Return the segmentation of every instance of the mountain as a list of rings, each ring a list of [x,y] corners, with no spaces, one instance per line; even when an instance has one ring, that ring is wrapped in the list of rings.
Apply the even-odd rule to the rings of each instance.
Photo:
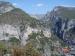
[[[62,15],[64,17],[66,17],[70,19],[74,19],[75,17],[74,13],[75,15],[75,8],[73,7],[66,7],[62,6],[58,6],[54,8],[54,11],[56,11],[56,14],[61,16]]]
[[[14,7],[11,3],[2,1],[0,1],[0,14],[3,13],[5,13],[10,11],[14,9]]]
[[[46,14],[31,14],[30,16],[37,19],[41,20],[44,16]]]
[[[75,44],[75,37],[74,39],[75,34],[74,36],[75,30],[75,8],[73,7],[67,7],[61,6],[57,6],[50,12],[49,12],[45,15],[43,21],[44,19],[44,22],[48,25],[49,24],[51,25],[49,25],[52,30],[52,32],[65,42],[68,44],[72,44],[70,45]]]
[[[40,20],[36,19],[36,18],[31,16],[21,9],[19,8],[14,7],[11,3],[7,2],[5,2],[1,1],[0,4],[1,8],[2,8],[4,9],[0,9],[1,14],[0,17],[0,42],[2,45],[3,46],[4,45],[9,49],[8,47],[20,46],[20,48],[22,48],[29,43],[31,43],[35,49],[36,50],[37,50],[41,53],[42,53],[43,56],[50,56],[53,54],[50,52],[54,52],[54,51],[51,50],[55,49],[56,49],[56,46],[60,46],[58,47],[62,46],[58,38],[53,35],[53,37],[50,29],[51,28],[46,27],[47,26],[49,25],[47,25],[45,26],[45,21],[43,25],[43,23],[42,19]],[[43,15],[41,16],[38,15],[38,17],[39,19],[43,17]],[[8,49],[7,51],[11,53]],[[60,51],[56,52],[54,53],[58,53]],[[31,51],[27,52],[30,53],[30,52]],[[52,48],[53,45],[53,49]],[[59,55],[61,55],[60,53]],[[30,49],[30,46],[29,47]]]
[[[16,24],[25,23],[23,24],[27,23],[28,24],[35,23],[36,20],[37,22],[37,20],[31,17],[26,13],[20,9],[19,8],[15,8],[9,12],[5,13],[1,15],[0,16],[1,20],[0,18],[0,23],[2,23],[2,22],[6,24]],[[23,21],[23,22],[22,23],[22,21]]]
[[[0,7],[4,9],[0,9],[1,14],[0,17],[0,32],[1,30],[0,35],[0,40],[8,40],[10,38],[15,37],[21,40],[21,41],[25,41],[25,40],[28,35],[29,34],[33,31],[34,31],[38,30],[36,28],[40,28],[36,26],[39,26],[39,21],[34,18],[33,18],[27,14],[27,13],[22,10],[18,8],[15,8],[11,3],[7,2],[5,2],[1,1],[0,3]],[[36,29],[37,30],[34,30],[32,29]],[[28,31],[28,29],[29,29],[29,30]],[[30,30],[32,31],[29,31]]]
[[[74,10],[75,8],[69,7],[58,6],[54,8],[51,12],[49,12],[45,15],[30,15],[26,13],[26,12],[19,8],[14,7],[11,3],[2,1],[0,1],[0,49],[4,44],[6,47],[7,53],[10,54],[13,52],[10,50],[8,50],[12,48],[15,51],[17,49],[19,50],[13,53],[17,53],[16,55],[18,56],[17,54],[21,54],[16,52],[18,52],[20,49],[20,51],[24,51],[26,48],[26,51],[19,56],[24,56],[23,55],[25,56],[25,52],[26,54],[26,56],[29,55],[28,56],[32,53],[33,54],[36,52],[37,53],[41,53],[42,55],[40,56],[62,56],[64,54],[62,50],[60,50],[64,47],[67,47],[70,43],[74,44],[75,24]],[[36,54],[34,55],[31,56],[36,56]],[[11,48],[8,48],[9,47]],[[16,47],[18,48],[15,48]]]

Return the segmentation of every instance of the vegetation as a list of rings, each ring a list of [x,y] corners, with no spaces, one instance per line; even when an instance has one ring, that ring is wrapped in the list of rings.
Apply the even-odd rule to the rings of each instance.
[[[42,56],[36,48],[34,48],[32,43],[28,43],[27,45],[26,43],[25,50],[25,56]]]
[[[31,43],[27,43],[24,47],[15,47],[11,50],[13,50],[12,53],[13,56],[42,56],[32,45]]]
[[[3,22],[7,24],[11,24],[16,23],[14,24],[19,24],[23,23],[24,25],[28,24],[30,26],[34,28],[35,27],[37,27],[39,20],[38,20],[34,18],[30,17],[30,15],[29,15],[20,9],[19,8],[15,8],[15,9],[9,12],[5,13],[1,15],[0,16],[1,20],[0,18],[1,22]]]
[[[13,44],[11,45],[15,45],[18,44],[16,45],[20,44],[20,40],[15,37],[13,37],[9,39],[9,42]]]
[[[0,56],[2,56],[7,53],[7,50],[5,45],[3,44],[5,43],[0,42]]]
[[[61,11],[62,14],[61,15],[70,19],[75,19],[75,10],[71,10],[65,9]]]
[[[57,14],[59,10],[59,13],[60,11],[59,16],[62,16],[64,20],[66,18],[71,19],[75,19],[75,8],[71,7],[67,7],[59,6],[58,5],[59,9],[57,12]]]

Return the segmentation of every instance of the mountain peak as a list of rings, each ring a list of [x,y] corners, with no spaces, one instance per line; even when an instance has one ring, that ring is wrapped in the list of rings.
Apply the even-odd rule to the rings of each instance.
[[[11,3],[2,1],[0,1],[0,14],[8,12],[14,9],[14,7]]]
[[[63,10],[75,10],[75,7],[71,7],[61,6],[56,6],[55,8],[54,6],[54,11]]]
[[[57,15],[64,17],[71,19],[75,19],[75,7],[69,7],[61,6],[58,6],[54,7],[54,9],[50,12],[53,14],[59,16]]]

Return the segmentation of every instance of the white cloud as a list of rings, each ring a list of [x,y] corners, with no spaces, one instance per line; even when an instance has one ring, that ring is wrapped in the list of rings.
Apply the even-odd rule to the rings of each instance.
[[[41,3],[40,4],[39,2],[36,6],[41,7],[45,5]]]
[[[72,5],[60,5],[60,6],[64,6],[64,7],[75,7],[75,6]],[[58,5],[59,6],[59,5]]]
[[[18,4],[14,3],[12,4],[15,6]]]

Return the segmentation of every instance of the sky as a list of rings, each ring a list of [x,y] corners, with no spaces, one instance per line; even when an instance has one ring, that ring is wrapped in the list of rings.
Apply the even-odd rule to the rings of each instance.
[[[55,6],[60,6],[71,7],[75,7],[75,0],[2,0],[0,1],[5,1],[10,2],[16,7],[20,8],[26,12],[30,14],[43,14],[47,13],[47,12],[52,10]]]

